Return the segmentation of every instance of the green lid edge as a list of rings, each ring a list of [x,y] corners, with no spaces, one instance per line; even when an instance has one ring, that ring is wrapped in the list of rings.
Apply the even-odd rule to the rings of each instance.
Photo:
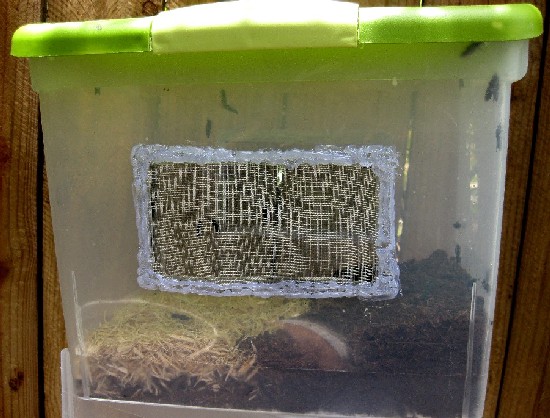
[[[25,25],[17,30],[12,37],[12,45],[11,54],[18,57],[58,56],[104,54],[126,52],[143,52],[150,51],[151,41],[150,37],[152,17],[136,18],[59,23],[46,23]]]
[[[377,43],[398,43],[481,42],[508,41],[535,38],[543,32],[543,23],[540,11],[532,4],[510,4],[506,5],[419,7],[369,7],[359,8],[358,44]],[[11,54],[18,57],[65,56],[135,52],[155,52],[152,47],[152,38],[154,34],[151,29],[155,17],[136,18],[66,23],[52,23],[32,24],[21,27],[13,34]],[[266,43],[265,48],[271,48]]]
[[[520,40],[534,38],[543,33],[543,21],[540,11],[534,6],[530,4],[509,4],[505,5],[418,7],[384,7],[360,8],[359,15],[359,43],[420,43],[443,42],[484,42]]]

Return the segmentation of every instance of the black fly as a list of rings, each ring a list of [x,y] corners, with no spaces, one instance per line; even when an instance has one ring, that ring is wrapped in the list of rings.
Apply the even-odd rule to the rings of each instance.
[[[471,42],[461,54],[461,57],[467,57],[471,55],[476,51],[480,48],[479,47],[484,43],[482,42]]]
[[[238,114],[238,110],[231,106],[228,102],[227,98],[226,91],[222,89],[220,92],[221,103],[223,108],[233,113]]]
[[[487,87],[485,94],[485,101],[488,101],[492,99],[494,102],[498,101],[499,95],[499,91],[500,83],[499,78],[497,74],[495,74],[491,79]]]

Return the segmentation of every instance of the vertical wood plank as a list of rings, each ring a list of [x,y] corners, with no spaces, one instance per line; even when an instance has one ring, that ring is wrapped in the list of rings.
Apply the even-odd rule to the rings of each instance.
[[[548,220],[550,205],[550,130],[550,81],[547,76],[550,72],[550,52],[546,44],[543,85],[538,122],[538,130],[535,137],[532,171],[528,200],[524,235],[521,254],[517,287],[513,308],[512,325],[499,404],[499,418],[512,417],[546,417],[550,410],[550,383],[547,378],[550,371],[550,281],[550,228]]]
[[[36,220],[37,210],[37,116],[38,104],[36,95],[31,91],[26,61],[10,57],[11,37],[16,28],[22,24],[40,20],[40,1],[22,0],[17,2],[0,2],[0,319],[0,417],[38,417],[40,413],[40,390],[39,379],[37,279],[37,224]]]
[[[537,392],[535,411],[534,418],[545,418],[550,417],[550,354],[547,354],[546,358],[547,358],[543,374]]]
[[[97,19],[110,19],[147,16],[157,14],[160,10],[162,0],[130,0],[123,2],[116,0],[48,0],[48,12],[47,21],[52,22],[79,21]],[[168,0],[167,5],[170,9],[191,5],[207,3],[211,3],[216,0]]]
[[[66,347],[65,329],[55,255],[54,240],[51,221],[51,214],[46,171],[44,167],[43,174],[43,204],[42,231],[43,259],[42,263],[43,291],[43,350],[44,405],[45,418],[58,418],[62,417],[61,398],[61,391],[60,354],[62,349]]]

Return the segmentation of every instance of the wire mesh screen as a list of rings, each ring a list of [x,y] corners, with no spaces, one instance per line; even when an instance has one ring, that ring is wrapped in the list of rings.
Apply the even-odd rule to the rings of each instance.
[[[332,164],[314,165],[303,164],[291,169],[266,163],[222,162],[206,164],[186,163],[153,163],[149,169],[151,220],[151,241],[154,258],[153,270],[166,276],[195,278],[227,283],[250,279],[269,282],[291,278],[295,280],[323,280],[335,278],[337,282],[372,281],[377,267],[374,241],[377,229],[378,191],[378,179],[371,169],[358,166],[341,166]]]
[[[292,294],[301,286],[301,293],[314,294],[318,285],[322,291],[365,285],[372,287],[380,276],[379,250],[380,174],[372,166],[320,159],[284,159],[284,152],[260,156],[255,153],[237,158],[201,149],[204,157],[201,161],[178,161],[182,158],[146,158],[140,166],[137,188],[145,192],[139,201],[138,222],[146,232],[146,263],[150,276],[169,279],[186,285],[194,283],[191,290],[201,294],[201,289],[228,289],[240,295],[245,287],[251,295],[258,290],[263,296],[267,285],[278,291],[291,284]]]

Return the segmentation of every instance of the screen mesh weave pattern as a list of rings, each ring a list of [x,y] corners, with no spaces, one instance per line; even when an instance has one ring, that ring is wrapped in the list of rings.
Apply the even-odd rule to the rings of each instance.
[[[377,275],[378,263],[375,245],[378,228],[379,198],[380,182],[373,169],[359,165],[317,164],[299,164],[293,167],[268,163],[240,162],[193,163],[189,162],[152,162],[148,168],[150,240],[152,256],[152,268],[158,274],[180,279],[210,281],[221,284],[240,282],[271,283],[283,280],[306,281],[335,281],[340,284],[372,282]]]

